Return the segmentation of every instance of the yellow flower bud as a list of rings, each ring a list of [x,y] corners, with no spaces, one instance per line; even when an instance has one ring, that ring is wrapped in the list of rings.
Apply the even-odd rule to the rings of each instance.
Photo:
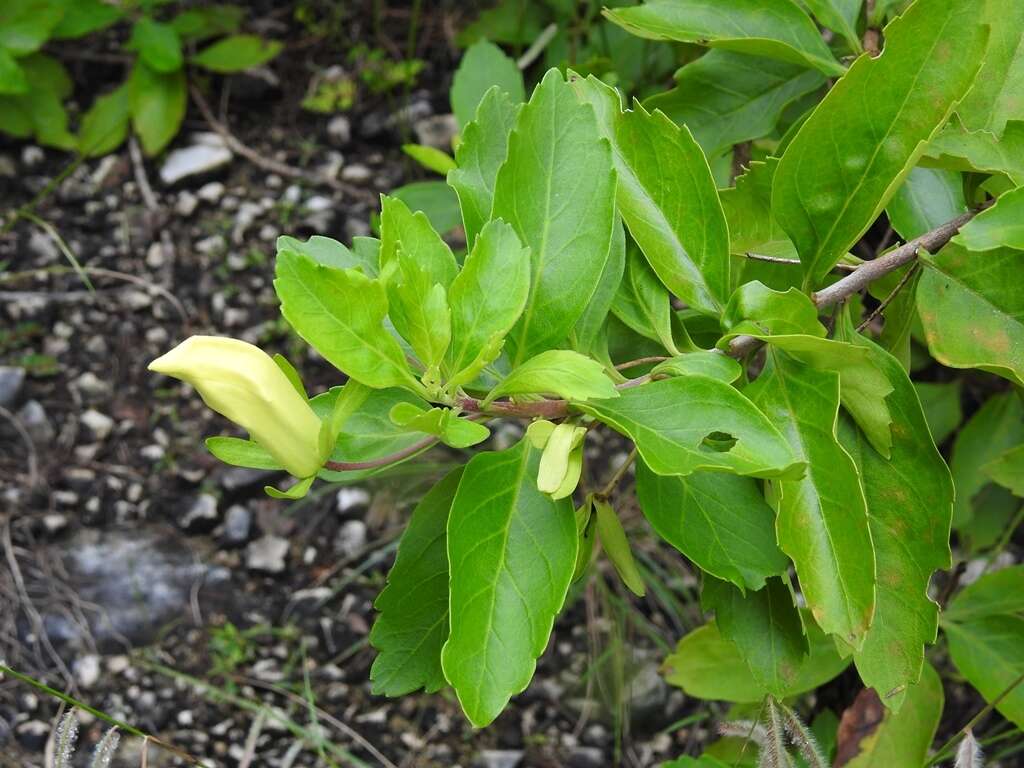
[[[292,475],[303,478],[315,475],[325,460],[320,438],[321,422],[308,403],[270,356],[255,346],[236,339],[210,336],[192,336],[148,365],[149,370],[174,377],[193,385],[209,407],[242,427]]]

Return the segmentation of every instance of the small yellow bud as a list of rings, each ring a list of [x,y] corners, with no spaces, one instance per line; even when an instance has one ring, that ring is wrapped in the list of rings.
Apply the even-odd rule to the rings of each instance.
[[[148,365],[149,370],[175,377],[192,385],[209,407],[242,427],[292,475],[303,478],[315,475],[325,460],[320,440],[321,422],[308,403],[270,356],[255,346],[236,339],[208,336],[192,336]]]

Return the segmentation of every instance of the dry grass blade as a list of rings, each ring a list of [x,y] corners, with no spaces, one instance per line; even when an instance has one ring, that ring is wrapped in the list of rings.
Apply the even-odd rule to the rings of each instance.
[[[967,730],[961,743],[957,751],[956,757],[955,768],[982,768],[983,764],[983,757],[981,749],[971,730]]]

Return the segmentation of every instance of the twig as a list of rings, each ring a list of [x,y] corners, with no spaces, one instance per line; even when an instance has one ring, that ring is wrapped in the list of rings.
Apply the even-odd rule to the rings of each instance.
[[[333,471],[352,471],[379,468],[402,461],[436,444],[440,439],[435,436],[429,436],[399,451],[371,460],[356,462],[342,462],[328,461],[324,463],[324,467]]]
[[[28,465],[29,477],[29,488],[34,489],[37,485],[39,479],[38,466],[38,455],[33,441],[30,435],[22,423],[9,411],[5,407],[0,407],[0,416],[9,421],[24,443],[26,447],[26,460]]]
[[[181,317],[184,324],[189,326],[189,318],[184,306],[169,290],[145,278],[131,274],[103,268],[83,266],[80,270],[89,275],[120,280],[138,285],[153,290],[172,304]],[[28,270],[0,275],[0,284],[17,281],[38,275],[41,270]],[[49,274],[56,275],[73,272],[77,274],[78,270],[68,267],[55,266],[41,271]]]
[[[601,499],[607,500],[635,460],[637,456],[637,448],[634,446],[623,462],[615,471],[610,479],[605,485],[595,496]]]
[[[250,768],[256,753],[257,742],[262,732],[266,719],[266,712],[262,709],[254,719],[247,735],[243,754],[238,763],[238,768]]]
[[[847,276],[813,294],[812,298],[819,309],[830,307],[861,291],[874,281],[916,259],[920,250],[934,253],[947,244],[958,232],[960,228],[991,203],[987,203],[975,210],[967,212],[874,260],[865,262]],[[728,354],[734,357],[743,357],[758,348],[762,342],[755,337],[742,335],[736,337],[730,342]]]
[[[343,192],[370,204],[376,204],[376,198],[371,192],[318,173],[311,172],[274,160],[259,153],[246,145],[230,132],[228,128],[215,117],[207,101],[198,88],[192,84],[190,91],[193,99],[206,121],[232,151],[242,156],[259,167],[285,177],[302,180],[312,185],[325,186]]]
[[[623,370],[644,365],[658,363],[666,361],[672,358],[665,356],[647,356],[621,363],[614,366],[616,370]]]
[[[798,259],[793,259],[750,252],[744,252],[744,257],[751,260],[783,265],[795,265],[799,266],[802,262]],[[852,272],[859,268],[859,265],[853,265],[840,262],[831,268],[837,272]]]
[[[387,768],[397,768],[397,766],[384,755],[370,742],[352,727],[313,704],[318,717],[346,735],[372,755],[379,763]],[[250,685],[270,691],[283,696],[302,706],[310,706],[310,702],[292,691],[285,688],[249,677],[239,677],[238,679]]]
[[[862,323],[857,326],[856,331],[861,332],[870,325],[871,322],[883,312],[919,270],[919,264],[914,264],[907,271],[894,288],[864,320]]]
[[[536,60],[558,32],[558,25],[555,23],[550,23],[540,34],[530,46],[517,60],[516,65],[520,71],[524,70],[528,67]]]
[[[149,182],[143,157],[136,138],[132,136],[129,140],[129,152],[133,167],[134,175],[145,205],[152,215],[151,226],[155,226],[159,229],[160,243],[164,256],[169,259],[173,259],[175,255],[175,246],[168,227],[163,226],[166,212],[160,205]]]

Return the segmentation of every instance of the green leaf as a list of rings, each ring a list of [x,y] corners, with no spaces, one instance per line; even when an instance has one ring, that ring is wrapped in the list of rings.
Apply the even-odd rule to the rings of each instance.
[[[875,559],[869,530],[865,498],[854,461],[837,441],[836,430],[839,401],[839,378],[836,374],[805,367],[769,348],[765,369],[746,392],[773,424],[782,429],[797,457],[807,463],[807,474],[800,480],[779,480],[771,486],[778,516],[776,527],[780,547],[793,560],[805,598],[819,626],[828,633],[835,634],[855,648],[859,648],[870,625],[875,607]]]
[[[201,7],[188,8],[175,16],[170,23],[184,40],[191,41],[196,41],[215,36],[230,34],[237,31],[245,15],[245,9],[236,5],[226,4],[214,4]]]
[[[66,99],[71,95],[74,86],[70,76],[65,67],[60,61],[50,56],[40,53],[36,53],[19,59],[18,64],[24,70],[32,89],[40,89],[53,92],[60,99]]]
[[[638,460],[636,471],[636,492],[643,513],[658,534],[705,572],[734,584],[742,590],[763,588],[767,577],[784,573],[789,562],[776,543],[774,511],[767,505],[755,480],[720,473],[696,472],[685,477],[665,476],[653,473],[643,461]]]
[[[315,479],[315,475],[299,480],[285,490],[281,490],[272,486],[264,486],[264,492],[272,498],[280,500],[298,500],[304,498],[309,492]]]
[[[34,127],[31,116],[23,104],[23,97],[17,97],[0,95],[0,131],[8,134],[17,138],[27,138],[32,136]]]
[[[448,300],[451,308],[452,339],[447,358],[447,370],[458,385],[468,383],[499,354],[502,342],[515,324],[526,305],[530,284],[530,256],[511,227],[501,219],[494,219],[484,226],[461,270],[451,283]]]
[[[130,108],[134,130],[138,135],[146,154],[154,155],[160,152],[177,133],[184,118],[187,98],[185,75],[182,69],[165,75],[153,69],[140,59],[134,65],[128,83]]]
[[[68,130],[68,116],[58,94],[53,91],[38,87],[30,78],[30,92],[16,98],[24,111],[31,119],[36,139],[39,143],[67,150],[75,149],[77,143],[75,138]]]
[[[672,311],[670,295],[636,247],[627,247],[626,270],[611,304],[611,310],[620,320],[637,333],[659,343],[673,355],[681,354],[675,343],[672,327]]]
[[[651,372],[653,376],[672,376],[701,375],[718,379],[730,384],[739,380],[743,375],[743,368],[735,359],[714,351],[706,350],[699,350],[694,352],[683,354],[660,363],[653,368]]]
[[[122,18],[124,12],[121,7],[113,5],[102,0],[63,0],[59,3],[63,8],[63,14],[59,22],[51,31],[52,37],[59,39],[68,39],[79,38],[110,26]]]
[[[46,0],[5,0],[0,9],[0,50],[5,50],[15,57],[20,57],[34,52],[42,47],[62,18],[64,11],[57,3]]]
[[[464,127],[461,141],[455,151],[456,169],[449,172],[447,182],[457,193],[468,247],[472,247],[476,237],[489,218],[493,203],[494,187],[498,171],[507,156],[509,136],[522,107],[499,88],[493,87],[484,94],[473,121]]]
[[[463,418],[458,418],[452,410],[447,408],[432,408],[428,410],[409,403],[397,403],[389,413],[392,422],[401,427],[435,435],[445,444],[455,448],[466,448],[481,442],[489,437],[490,431],[486,426]]]
[[[562,609],[574,569],[577,551],[577,534],[572,505],[567,499],[557,503],[536,489],[535,480],[540,454],[525,440],[507,451],[477,454],[467,464],[448,521],[448,553],[450,565],[450,635],[442,651],[442,667],[470,721],[479,728],[491,723],[512,696],[525,689],[533,675],[537,658],[547,646],[555,615]]]
[[[669,40],[706,45],[767,57],[816,68],[829,75],[842,75],[845,70],[834,58],[813,22],[793,0],[732,0],[726,8],[714,0],[650,0],[642,5],[603,11],[610,20],[636,35],[653,40]]]
[[[160,73],[172,73],[183,67],[183,56],[180,37],[173,26],[156,21],[148,16],[143,16],[134,24],[127,48],[138,52],[142,61],[152,69]]]
[[[809,649],[798,609],[794,604],[790,588],[781,578],[771,577],[762,589],[745,593],[730,584],[712,579],[706,580],[702,594],[702,605],[715,611],[715,621],[722,636],[735,644],[747,665],[750,673],[761,689],[780,699],[789,695],[797,683]]]
[[[262,65],[277,56],[283,48],[281,42],[266,40],[256,35],[238,34],[226,37],[207,47],[191,58],[192,63],[211,71],[224,74],[234,73]]]
[[[797,259],[796,250],[785,231],[780,227],[771,210],[771,191],[773,176],[778,160],[770,157],[768,160],[751,162],[746,173],[736,178],[734,187],[720,190],[720,197],[726,217],[730,236],[730,252],[742,256],[749,252],[790,259]],[[799,283],[799,266],[784,266],[777,264],[767,264],[744,258],[741,269],[733,269],[734,285],[757,279],[773,288],[784,290]]]
[[[719,49],[713,49],[676,71],[674,88],[645,100],[644,105],[649,110],[661,110],[678,125],[686,125],[706,155],[713,155],[736,144],[766,136],[774,130],[783,112],[792,102],[824,86],[825,78],[822,73],[791,63]]]
[[[892,439],[890,427],[891,419],[886,399],[894,387],[866,349],[841,341],[806,335],[767,336],[756,333],[752,334],[801,362],[818,370],[838,373],[840,378],[840,392],[841,402],[868,437],[875,449],[884,456],[888,456]]]
[[[957,117],[933,139],[926,150],[927,163],[955,170],[994,173],[1002,172],[1008,175],[1015,185],[1024,185],[1024,120],[1011,120],[1007,122],[1001,138],[986,130],[968,131]]]
[[[448,635],[449,608],[447,536],[446,532],[450,510],[464,470],[459,467],[450,472],[425,495],[414,510],[400,541],[395,563],[388,575],[388,584],[373,603],[379,614],[370,634],[370,642],[378,652],[370,672],[374,695],[398,696],[422,689],[431,694],[448,685],[441,667],[441,649]]]
[[[446,288],[450,285],[458,270],[458,265],[449,247],[434,229],[425,213],[421,211],[414,212],[400,199],[386,195],[381,195],[382,207],[380,225],[381,234],[380,267],[382,274],[386,274],[389,268],[397,267],[399,245],[412,262],[424,271],[431,285],[438,283]]]
[[[1000,485],[1008,489],[1016,496],[1024,497],[1024,445],[1020,445],[1004,453],[996,459],[985,465],[984,470],[991,479]]]
[[[97,98],[83,117],[78,139],[79,150],[85,157],[97,157],[108,153],[120,146],[127,136],[130,117],[129,87],[126,83],[113,91]]]
[[[967,204],[964,196],[962,176],[959,172],[918,166],[911,170],[888,204],[886,212],[895,231],[906,241],[918,237],[967,211]]]
[[[311,399],[310,405],[322,421],[333,420],[339,408],[347,408],[348,414],[343,413],[342,428],[336,439],[335,447],[330,459],[337,462],[367,462],[407,450],[422,440],[422,435],[397,426],[390,419],[390,412],[397,403],[411,403],[420,407],[427,407],[427,403],[404,390],[394,388],[369,390],[351,379],[344,387],[335,387]],[[352,482],[384,471],[380,467],[356,470],[340,471],[321,469],[319,477],[329,482]],[[347,397],[354,382],[361,390],[352,409],[351,402],[339,404],[339,400]]]
[[[492,87],[496,87],[509,96],[512,103],[519,104],[526,99],[523,77],[515,62],[494,44],[486,40],[479,40],[467,49],[453,78],[450,95],[452,109],[460,127],[465,127],[472,121],[484,96]]]
[[[369,258],[368,254],[357,249],[350,249],[340,242],[329,237],[314,235],[304,241],[290,236],[281,236],[277,238],[276,249],[278,253],[287,250],[307,256],[315,262],[324,266],[340,269],[359,268],[369,277],[376,277],[378,273],[378,258],[375,253],[373,259]]]
[[[646,464],[657,474],[684,476],[699,470],[706,470],[762,477],[800,477],[805,466],[774,425],[740,392],[720,380],[698,375],[692,375],[657,381],[623,390],[618,398],[578,403],[577,408],[607,424],[633,440]],[[724,435],[736,440],[730,449],[721,451],[705,443],[705,439]]]
[[[454,159],[447,153],[434,147],[411,143],[402,145],[402,151],[423,167],[438,174],[444,175],[457,167]]]
[[[608,557],[620,578],[627,588],[639,597],[643,597],[646,592],[645,585],[635,562],[627,537],[617,514],[608,502],[600,499],[594,499],[593,504],[595,512],[597,533],[603,550]]]
[[[954,491],[949,469],[933,443],[915,390],[901,364],[870,341],[856,335],[846,317],[842,334],[869,351],[894,388],[888,400],[893,419],[891,456],[884,458],[872,449],[863,436],[850,427],[843,431],[843,446],[855,458],[865,497],[878,577],[874,619],[861,648],[853,657],[864,683],[874,688],[888,708],[900,708],[908,686],[918,681],[924,657],[924,647],[936,640],[938,608],[927,593],[933,572],[950,567],[949,533]]]
[[[730,299],[722,319],[723,326],[732,333],[742,333],[751,332],[756,334],[779,335],[805,334],[824,338],[826,331],[818,319],[818,311],[813,301],[805,294],[793,287],[784,292],[772,290],[757,280],[743,284],[737,288]]]
[[[1024,262],[1024,252],[1008,249],[999,249],[976,255],[951,242],[936,256],[922,257],[925,267],[917,291],[918,310],[931,354],[942,364],[955,368],[979,368],[1006,378],[1020,386],[1024,386],[1024,284],[1020,279]]]
[[[264,448],[254,441],[240,438],[219,436],[207,438],[205,444],[210,453],[222,462],[234,466],[272,470],[281,470],[283,466],[267,452]]]
[[[434,229],[442,234],[450,232],[460,224],[459,201],[454,191],[444,181],[423,181],[410,183],[391,190],[390,196],[402,201],[414,212],[421,212],[425,215]]]
[[[857,23],[859,18],[863,0],[803,0],[813,15],[825,26],[841,35],[846,41],[852,51],[859,54],[862,50],[861,42],[857,32]]]
[[[614,221],[614,175],[608,143],[600,138],[593,110],[578,102],[573,91],[557,71],[549,71],[521,112],[509,140],[508,156],[496,179],[492,217],[506,220],[531,250],[531,288],[527,305],[510,338],[512,365],[559,344],[567,337],[597,288],[607,259]]]
[[[552,394],[574,401],[583,401],[599,398],[618,398],[618,391],[600,363],[571,350],[548,350],[537,355],[518,366],[489,393],[485,402],[489,403],[501,396],[528,394]]]
[[[1005,247],[1020,250],[1024,249],[1024,224],[1021,219],[1024,215],[1024,187],[1018,187],[1000,196],[994,206],[980,213],[960,229],[953,242],[971,251],[983,251]]]
[[[872,224],[923,151],[925,144],[944,123],[955,105],[972,83],[985,49],[986,35],[973,0],[919,0],[885,29],[885,53],[879,57],[861,56],[831,90],[801,128],[784,153],[774,177],[772,205],[779,222],[795,242],[804,268],[806,288],[820,284],[834,265]]]
[[[624,226],[620,218],[616,217],[612,238],[609,245],[609,254],[597,288],[573,330],[574,342],[572,346],[581,353],[601,356],[602,345],[606,346],[605,325],[623,279],[626,260],[626,238]]]
[[[634,109],[623,112],[618,94],[592,75],[585,80],[576,79],[573,84],[582,97],[595,108],[602,132],[611,142],[618,181],[616,198],[619,210],[632,235],[657,275],[669,290],[695,309],[718,315],[730,291],[729,235],[725,219],[707,160],[686,127],[678,127],[662,113],[649,113],[638,103]]]
[[[440,283],[432,282],[433,278],[416,258],[408,253],[403,246],[398,246],[398,269],[387,277],[386,285],[389,301],[389,317],[396,329],[409,343],[415,354],[427,369],[423,380],[440,384],[440,368],[451,339],[451,321],[445,286]]]
[[[943,625],[949,642],[949,654],[957,668],[974,688],[990,703],[1003,693],[1024,671],[1024,618],[1010,615],[996,615],[976,618],[962,623],[952,622]],[[1024,686],[1019,685],[996,705],[997,711],[1020,728],[1024,728]]]
[[[942,683],[938,675],[930,664],[924,664],[920,682],[909,689],[903,706],[898,711],[886,710],[883,720],[874,731],[859,741],[859,753],[851,760],[845,764],[845,768],[890,768],[896,766],[917,766],[924,765],[942,713],[944,699]]]
[[[736,645],[722,636],[715,622],[711,622],[689,633],[680,640],[675,651],[665,659],[666,681],[681,688],[687,694],[696,698],[744,703],[761,703],[766,692],[752,676],[744,659]],[[790,695],[796,695],[813,689],[836,677],[849,664],[849,660],[840,657],[831,638],[824,634],[805,613],[803,617],[807,632],[809,654],[801,665],[792,685]]]
[[[418,393],[424,389],[409,371],[403,352],[394,338],[384,329],[383,320],[387,311],[387,301],[383,285],[355,269],[340,270],[318,264],[305,255],[290,251],[278,253],[274,286],[281,303],[281,313],[299,335],[327,360],[357,381],[374,388],[403,387]]]
[[[932,436],[935,445],[941,444],[955,431],[962,421],[961,396],[962,379],[955,379],[946,383],[915,382],[914,385]]]
[[[989,616],[1020,614],[1024,614],[1024,565],[1017,565],[984,574],[975,582],[962,589],[952,600],[942,615],[943,621],[965,622]]]
[[[4,48],[0,46],[0,94],[23,94],[29,89],[28,81],[23,70],[11,54]]]
[[[1018,395],[1013,392],[1006,392],[992,396],[972,416],[957,435],[953,447],[950,465],[956,490],[953,518],[953,527],[959,529],[965,527],[973,517],[972,498],[990,481],[984,469],[988,463],[1024,440],[1024,408]]]
[[[995,0],[983,4],[977,11],[990,28],[990,39],[981,68],[973,86],[958,106],[957,112],[967,130],[984,130],[1000,137],[1008,121],[1024,119],[1024,106],[1020,99],[1024,91],[1024,39],[1019,32],[1024,26],[1024,5],[1010,0]]]

